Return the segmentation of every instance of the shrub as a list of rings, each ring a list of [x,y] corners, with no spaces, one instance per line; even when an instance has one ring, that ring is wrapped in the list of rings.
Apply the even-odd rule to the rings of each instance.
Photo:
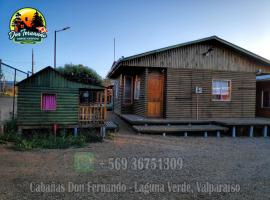
[[[78,147],[82,147],[86,144],[84,136],[80,136],[76,137],[70,135],[68,136],[63,135],[57,136],[55,138],[55,136],[51,134],[47,135],[43,135],[35,134],[34,136],[26,138],[24,138],[15,142],[15,149],[24,151],[26,150],[30,150],[36,148],[55,149],[63,149],[68,148],[72,146]]]
[[[35,148],[54,149],[63,149],[71,147],[81,147],[85,146],[87,142],[91,142],[100,141],[100,139],[97,134],[96,130],[90,129],[84,130],[80,130],[79,135],[76,137],[73,136],[71,132],[60,130],[60,133],[55,137],[50,129],[29,130],[26,134],[18,134],[16,124],[17,122],[15,118],[14,120],[9,120],[5,122],[4,129],[4,135],[0,136],[0,144],[4,144],[7,142],[13,142],[15,149],[23,151],[30,150]]]

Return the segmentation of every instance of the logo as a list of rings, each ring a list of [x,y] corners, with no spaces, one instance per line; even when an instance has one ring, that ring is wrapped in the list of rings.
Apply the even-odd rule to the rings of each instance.
[[[41,12],[36,9],[32,8],[22,8],[14,13],[10,21],[10,26],[9,39],[12,40],[17,43],[24,44],[33,44],[41,42],[43,39],[47,37],[47,35],[46,22],[44,17]]]
[[[76,172],[81,173],[92,172],[94,169],[94,155],[92,153],[88,152],[76,152],[74,156],[74,168]]]

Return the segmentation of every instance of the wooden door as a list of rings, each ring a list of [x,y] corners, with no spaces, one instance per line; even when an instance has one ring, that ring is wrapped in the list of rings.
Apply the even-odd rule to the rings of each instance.
[[[148,77],[148,105],[147,116],[150,117],[162,117],[163,115],[163,95],[164,79],[164,75],[162,74],[154,73],[150,73]]]

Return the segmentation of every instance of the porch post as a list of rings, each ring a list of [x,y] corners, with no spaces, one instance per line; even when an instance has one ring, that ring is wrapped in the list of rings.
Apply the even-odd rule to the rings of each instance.
[[[217,136],[219,139],[220,135],[220,131],[217,131]]]
[[[105,138],[106,127],[105,126],[101,126],[100,129],[100,134],[102,138]]]
[[[253,133],[254,127],[252,126],[250,126],[249,135],[249,137],[253,137]]]
[[[233,126],[232,131],[232,137],[234,137],[235,139],[236,135],[236,128],[237,127]]]
[[[204,138],[207,138],[208,136],[208,134],[206,130],[204,133]]]
[[[263,131],[263,136],[266,137],[267,137],[268,131],[268,127],[269,126],[265,125]]]
[[[74,137],[77,137],[78,132],[78,128],[76,126],[74,129]]]

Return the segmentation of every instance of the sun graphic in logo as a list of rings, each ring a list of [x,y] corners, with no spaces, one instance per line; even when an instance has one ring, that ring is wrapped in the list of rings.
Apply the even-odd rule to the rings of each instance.
[[[28,43],[33,44],[37,42],[41,42],[42,39],[47,37],[47,35],[46,22],[44,17],[41,12],[34,8],[22,8],[14,13],[10,21],[10,33],[9,31],[10,40],[13,40],[22,44],[24,44]]]

